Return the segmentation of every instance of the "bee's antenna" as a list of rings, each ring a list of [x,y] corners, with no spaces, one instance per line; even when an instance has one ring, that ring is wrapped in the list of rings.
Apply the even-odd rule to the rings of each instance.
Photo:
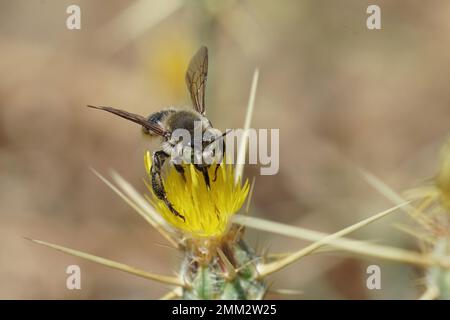
[[[216,139],[216,140],[224,138],[226,135],[232,131],[234,130],[231,129],[226,130],[219,138]]]
[[[224,138],[226,135],[232,131],[234,130],[231,129],[229,129],[226,131],[220,136],[212,141],[207,145],[209,145],[219,140]]]

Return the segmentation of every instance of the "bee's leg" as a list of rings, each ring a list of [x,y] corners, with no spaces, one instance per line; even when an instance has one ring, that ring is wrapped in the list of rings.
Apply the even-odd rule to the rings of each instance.
[[[184,173],[184,169],[182,165],[176,164],[175,163],[173,164],[178,173],[180,173],[182,176],[184,181],[186,182],[186,178]]]
[[[209,179],[208,168],[204,167],[203,166],[201,170],[203,174],[203,179],[205,179],[206,187],[209,189],[211,189],[211,184]]]
[[[202,172],[205,182],[206,185],[209,190],[210,188],[210,180],[207,167],[201,167],[197,165],[194,165],[197,170],[201,172]]]
[[[213,181],[214,183],[217,179],[217,172],[220,166],[220,163],[216,164],[214,172],[214,176]]]
[[[205,167],[203,167],[202,170],[203,175],[207,188],[210,189],[210,180],[207,168]]]
[[[223,160],[224,162],[224,156],[226,151],[225,150],[225,145],[223,142],[222,147],[223,148],[220,160],[216,163],[216,167],[215,168],[213,181],[214,183],[217,179],[217,173],[220,166],[222,162]]]
[[[163,200],[166,205],[174,215],[179,217],[185,221],[185,217],[176,210],[168,199],[165,191],[161,174],[162,167],[164,163],[168,156],[164,151],[157,151],[153,153],[151,171],[151,183],[154,194],[156,195],[158,199]]]

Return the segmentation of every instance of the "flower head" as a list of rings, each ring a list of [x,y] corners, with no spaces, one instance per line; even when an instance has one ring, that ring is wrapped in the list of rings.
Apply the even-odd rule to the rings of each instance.
[[[215,178],[216,165],[214,164],[208,168],[208,173],[211,178],[210,189],[206,185],[202,173],[195,169],[194,164],[184,164],[184,178],[172,165],[166,166],[163,181],[165,190],[168,198],[178,212],[186,218],[184,220],[173,214],[163,201],[157,198],[154,194],[151,187],[148,187],[152,193],[150,201],[167,222],[176,228],[193,237],[198,238],[218,238],[224,235],[228,228],[230,219],[242,206],[247,196],[249,189],[248,179],[242,186],[240,182],[234,184],[234,170],[233,166],[222,161],[217,171],[217,175]],[[146,151],[145,158],[145,163],[147,172],[149,175],[152,162],[150,153]]]

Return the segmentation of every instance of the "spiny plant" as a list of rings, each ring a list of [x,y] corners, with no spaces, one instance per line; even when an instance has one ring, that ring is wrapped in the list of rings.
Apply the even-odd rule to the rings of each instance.
[[[450,299],[450,270],[447,262],[450,258],[450,139],[441,147],[439,171],[426,185],[407,190],[403,196],[399,194],[378,178],[372,174],[362,171],[364,178],[378,191],[395,204],[400,204],[408,200],[408,204],[400,208],[411,217],[412,224],[395,224],[396,228],[416,238],[423,256],[442,263],[418,264],[426,276],[418,282],[425,286],[425,290],[419,298],[424,300],[435,299]]]
[[[410,190],[405,193],[405,198],[413,200],[417,203],[415,210],[410,213],[415,223],[413,227],[403,227],[402,230],[416,237],[423,252],[431,256],[440,257],[450,257],[450,139],[444,145],[441,150],[439,171],[435,177],[431,180],[431,184]],[[424,282],[426,289],[424,296],[426,298],[431,298],[450,299],[450,270],[438,266],[431,266],[425,269],[425,277]]]
[[[242,182],[243,172],[243,165],[234,166],[223,161],[220,165],[217,179],[207,188],[201,175],[190,165],[184,165],[185,179],[180,178],[173,167],[166,168],[164,179],[167,195],[182,212],[185,217],[184,221],[173,215],[164,203],[153,195],[150,187],[150,196],[144,197],[119,175],[113,171],[111,181],[94,171],[96,175],[139,214],[168,241],[170,245],[179,250],[183,256],[177,275],[161,275],[146,271],[121,263],[91,254],[39,240],[30,240],[34,242],[93,262],[147,279],[159,282],[174,287],[161,299],[263,299],[268,291],[267,277],[275,273],[324,247],[346,251],[363,256],[368,256],[421,266],[427,268],[450,268],[450,258],[446,256],[437,256],[345,238],[345,236],[401,208],[411,207],[410,202],[397,197],[395,206],[356,223],[333,234],[328,234],[245,215],[239,215],[238,212],[246,201],[248,210],[254,183]],[[311,244],[293,253],[263,254],[255,251],[245,241],[245,227],[311,241]],[[256,69],[253,79],[244,127],[244,132],[248,132],[254,107],[258,75]],[[247,139],[243,138],[238,149],[238,160],[245,156]],[[151,166],[151,158],[148,152],[144,156],[147,174]],[[369,174],[365,173],[366,177],[372,184],[381,183]]]

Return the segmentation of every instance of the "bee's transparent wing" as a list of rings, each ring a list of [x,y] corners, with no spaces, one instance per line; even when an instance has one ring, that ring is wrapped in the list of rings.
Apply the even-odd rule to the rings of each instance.
[[[106,111],[114,114],[131,121],[139,124],[146,129],[160,136],[166,136],[170,134],[162,127],[156,123],[148,121],[147,119],[141,116],[118,109],[110,107],[97,106],[87,105],[89,107]]]
[[[206,110],[205,101],[205,92],[207,79],[208,67],[208,51],[207,47],[203,46],[197,52],[191,60],[186,74],[186,83],[191,96],[191,99],[196,110],[204,116]]]

